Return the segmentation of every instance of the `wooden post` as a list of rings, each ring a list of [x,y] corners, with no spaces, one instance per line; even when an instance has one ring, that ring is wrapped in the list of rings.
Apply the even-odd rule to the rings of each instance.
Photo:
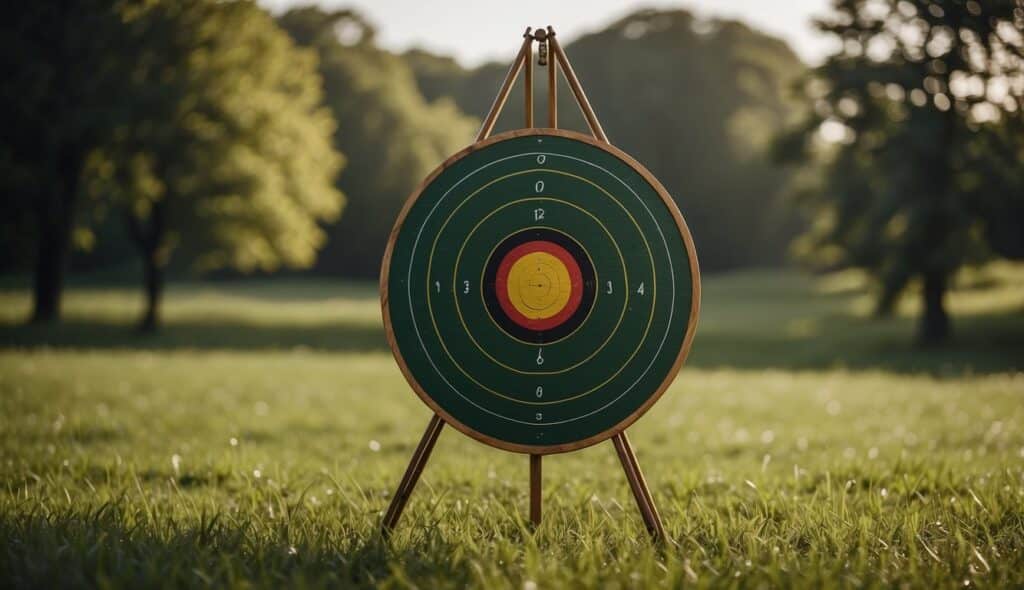
[[[665,538],[665,533],[660,517],[627,436],[625,431],[611,438],[626,475],[629,484],[648,531],[657,540],[662,542]]]
[[[522,45],[515,59],[510,67],[495,99],[476,137],[476,142],[487,138],[493,130],[497,117],[501,111],[509,95],[511,88],[523,65],[527,51],[531,49],[533,39],[530,35],[531,28],[527,28]]]
[[[548,126],[551,128],[558,128],[557,100],[557,81],[558,59],[550,55],[547,63],[548,73]],[[550,25],[547,29],[547,41],[549,50],[551,42],[554,40],[554,32]]]
[[[413,490],[429,458],[444,424],[443,418],[434,413],[412,457],[405,473],[393,497],[382,523],[382,533],[387,537],[396,525]]]
[[[526,52],[524,58],[524,96],[525,102],[524,106],[525,120],[525,127],[530,128],[534,127],[533,92],[533,62],[532,37],[530,37],[526,48]]]
[[[549,46],[564,74],[585,117],[592,134],[599,140],[609,144],[608,139],[603,130],[567,57],[557,40],[556,36],[552,32],[549,36]]]
[[[541,504],[542,492],[541,477],[542,455],[530,455],[529,467],[530,475],[530,520],[534,527],[539,526],[541,521]],[[524,109],[525,113],[525,127],[530,128],[534,127],[533,98],[533,66],[532,37],[529,37],[525,55],[524,89],[525,101]],[[529,28],[526,34],[529,35]]]
[[[539,526],[541,522],[542,490],[542,455],[534,455],[530,454],[530,520],[534,527]]]

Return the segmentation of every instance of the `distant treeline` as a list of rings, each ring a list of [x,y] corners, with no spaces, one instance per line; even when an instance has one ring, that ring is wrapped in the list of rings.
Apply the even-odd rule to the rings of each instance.
[[[82,0],[15,3],[0,22],[0,116],[4,117],[0,156],[0,271],[32,271],[35,320],[57,319],[65,270],[141,267],[149,303],[143,326],[155,326],[165,273],[307,272],[336,277],[376,277],[389,231],[406,197],[433,168],[472,140],[508,66],[506,61],[467,70],[450,57],[416,51],[398,55],[377,47],[374,26],[352,11],[302,7],[274,16],[247,0]],[[1024,259],[1024,9],[1018,0],[834,0],[816,26],[838,44],[821,66],[806,68],[784,42],[733,21],[698,19],[685,10],[641,10],[577,40],[561,40],[611,141],[643,162],[666,186],[689,222],[703,271],[784,264],[789,248],[820,269],[861,268],[874,278],[878,312],[887,313],[906,289],[922,287],[922,341],[940,341],[950,333],[943,300],[959,268],[1000,257]],[[565,84],[559,90],[559,126],[586,130]],[[521,85],[499,121],[497,131],[523,126]],[[537,122],[545,121],[546,76],[538,69]],[[508,39],[510,61],[519,40]]]
[[[775,265],[784,261],[787,245],[796,231],[795,220],[779,200],[787,176],[770,158],[772,138],[800,115],[801,100],[794,94],[794,84],[807,69],[784,42],[734,21],[701,21],[685,10],[662,11],[646,10],[628,16],[568,44],[567,53],[610,140],[650,168],[678,202],[694,234],[702,270],[713,271],[752,265]],[[429,101],[452,97],[462,111],[480,117],[485,115],[509,65],[499,62],[468,71],[449,58],[414,50],[403,56],[416,75],[420,90]],[[584,132],[587,127],[564,80],[559,89],[559,125]],[[521,82],[507,105],[497,130],[520,128],[524,119]],[[541,68],[535,88],[536,124],[546,124],[546,82]]]
[[[799,105],[792,96],[793,83],[806,69],[785,43],[735,22],[702,22],[684,10],[639,12],[568,44],[566,49],[611,141],[644,162],[664,184],[683,209],[697,241],[702,269],[712,271],[743,266],[780,264],[794,232],[793,218],[778,202],[786,174],[770,161],[771,138],[794,119]],[[289,11],[278,20],[300,44],[318,49],[328,104],[339,124],[334,144],[350,161],[338,184],[349,197],[349,206],[339,223],[328,230],[330,236],[313,269],[345,276],[376,277],[389,230],[403,202],[422,178],[454,151],[470,143],[510,64],[499,62],[465,70],[451,58],[414,50],[398,57],[375,47],[372,26],[351,12],[326,13],[314,8]],[[581,131],[587,128],[563,79],[559,94],[560,126]],[[522,127],[524,120],[521,76],[495,131]],[[538,125],[545,123],[546,87],[539,67],[535,101]],[[518,45],[518,38],[509,38],[509,62]]]
[[[793,217],[778,203],[785,176],[765,155],[772,136],[794,117],[799,105],[788,97],[793,82],[805,68],[783,42],[733,22],[705,22],[682,10],[638,12],[567,45],[566,49],[611,140],[648,166],[676,198],[695,234],[703,270],[711,271],[742,266],[778,264],[784,260],[786,247],[795,230]],[[399,56],[377,47],[374,26],[355,13],[309,7],[290,10],[275,20],[299,47],[314,49],[323,90],[322,103],[336,122],[330,139],[345,161],[335,185],[347,198],[341,217],[319,221],[326,237],[309,272],[348,277],[376,277],[388,233],[403,201],[420,180],[452,153],[470,143],[509,65],[499,62],[467,70],[450,58],[414,50]],[[123,265],[138,258],[125,216],[78,211],[79,240],[72,266],[83,271]],[[583,131],[585,125],[563,81],[559,109],[561,127]],[[521,85],[517,86],[496,131],[523,126]],[[1,262],[7,270],[31,262],[31,251],[9,249]],[[170,268],[194,269],[194,257],[177,252],[168,259]],[[545,121],[545,85],[537,84],[537,123]],[[519,40],[509,39],[510,60]],[[249,270],[273,270],[276,266],[257,265]]]

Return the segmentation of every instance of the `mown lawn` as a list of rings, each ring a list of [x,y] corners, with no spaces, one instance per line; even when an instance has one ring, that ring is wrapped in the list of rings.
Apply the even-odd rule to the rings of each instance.
[[[666,547],[649,542],[610,443],[545,459],[544,524],[534,533],[527,524],[527,459],[485,447],[446,428],[395,536],[387,544],[376,534],[380,518],[430,413],[407,387],[385,346],[373,287],[305,281],[192,284],[171,288],[163,333],[142,337],[130,329],[140,304],[136,290],[79,285],[68,296],[64,326],[22,327],[29,301],[23,288],[0,289],[0,587],[317,587],[334,586],[540,588],[560,587],[805,586],[1021,587],[1024,575],[1024,271],[1001,266],[968,278],[951,299],[957,331],[955,344],[927,351],[912,347],[912,304],[890,322],[868,318],[866,295],[851,276],[814,280],[794,274],[746,273],[705,279],[704,310],[690,361],[664,398],[629,431],[671,537]]]

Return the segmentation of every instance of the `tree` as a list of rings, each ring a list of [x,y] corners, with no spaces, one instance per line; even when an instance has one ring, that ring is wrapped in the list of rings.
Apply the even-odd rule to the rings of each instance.
[[[810,160],[817,168],[794,192],[814,220],[800,247],[810,259],[834,267],[863,268],[878,280],[878,311],[885,314],[909,284],[920,282],[923,308],[918,334],[921,343],[937,343],[947,338],[951,327],[943,299],[957,268],[998,255],[1017,257],[1024,255],[1024,138],[1021,110],[1024,106],[1024,8],[1013,0],[934,2],[926,0],[835,0],[831,14],[817,23],[820,29],[840,40],[840,49],[815,71],[803,88],[815,108],[804,124],[781,138],[777,147],[782,158]]]
[[[610,140],[646,164],[679,203],[694,234],[703,270],[721,270],[745,266],[783,263],[787,244],[796,231],[794,219],[780,204],[780,195],[789,175],[768,158],[771,139],[802,106],[791,98],[790,86],[806,68],[784,42],[734,21],[702,20],[685,10],[640,10],[576,40],[560,39]],[[453,60],[414,50],[406,54],[424,94],[431,99],[451,95],[466,113],[484,116],[509,65],[505,62],[463,71]],[[566,85],[559,88],[559,126],[585,132],[587,128]],[[508,102],[496,129],[519,128],[523,121],[523,101],[515,99]],[[546,83],[541,69],[535,83],[537,124],[546,125]]]
[[[5,221],[16,219],[30,222],[31,230],[21,225],[7,237],[23,249],[27,240],[35,242],[32,321],[47,322],[59,319],[62,288],[81,196],[82,169],[90,151],[103,140],[119,115],[116,89],[120,83],[119,50],[125,38],[114,0],[83,0],[54,2],[19,2],[5,8],[0,27],[0,64],[5,80],[0,87],[0,110],[5,118],[3,138],[0,143],[0,186],[5,194]]]
[[[147,304],[141,328],[156,328],[165,270],[173,252],[200,271],[228,267],[245,271],[310,266],[325,236],[318,222],[334,220],[344,199],[333,183],[343,160],[330,146],[335,122],[323,107],[315,53],[297,48],[271,17],[250,2],[215,2],[211,0],[166,0],[133,7],[123,13],[132,59],[125,71],[121,99],[125,114],[108,141],[93,153],[88,165],[89,193],[96,201],[105,201],[122,211],[143,261]]]
[[[277,19],[300,46],[312,48],[319,56],[319,70],[324,80],[325,103],[338,122],[338,130],[333,137],[334,146],[349,158],[347,172],[338,179],[338,185],[350,198],[344,219],[327,230],[329,237],[316,266],[319,271],[350,276],[373,277],[377,275],[390,230],[404,201],[419,182],[448,156],[471,142],[478,122],[460,112],[448,98],[428,103],[421,95],[409,66],[399,57],[375,47],[373,28],[358,15],[348,11],[325,12],[317,7],[291,9]]]

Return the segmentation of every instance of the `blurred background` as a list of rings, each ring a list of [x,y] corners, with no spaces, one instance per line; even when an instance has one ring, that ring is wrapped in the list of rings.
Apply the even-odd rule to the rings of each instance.
[[[1023,9],[1016,2],[808,1],[772,6],[757,2],[672,4],[629,10],[620,3],[521,3],[495,8],[472,2],[448,2],[439,21],[438,7],[394,2],[333,3],[91,0],[72,3],[30,3],[5,17],[2,45],[4,134],[0,147],[0,268],[8,286],[29,289],[29,303],[12,301],[5,321],[60,322],[66,297],[81,278],[92,285],[138,283],[143,297],[137,321],[145,332],[158,329],[168,281],[320,278],[355,284],[376,279],[390,226],[413,187],[447,156],[470,142],[500,83],[524,25],[554,24],[612,141],[647,165],[675,197],[695,236],[703,272],[712,275],[744,269],[787,269],[797,265],[816,273],[856,270],[876,316],[890,315],[908,293],[920,313],[915,338],[922,343],[943,343],[952,332],[946,296],[970,268],[1024,257]],[[586,130],[566,87],[559,95],[562,127]],[[511,100],[497,130],[521,127],[522,101]]]
[[[1024,93],[1024,8],[1019,0],[584,1],[431,1],[49,0],[9,4],[0,22],[0,587],[679,587],[683,585],[773,587],[1021,587],[1024,581]],[[526,526],[527,461],[449,432],[442,437],[392,546],[379,543],[378,521],[431,413],[408,388],[385,343],[376,281],[388,233],[409,192],[447,156],[471,143],[526,29],[553,25],[611,141],[646,165],[670,191],[692,230],[702,271],[702,311],[690,357],[666,396],[629,430],[672,539],[668,548],[648,544],[610,444],[545,460],[545,522],[536,533]],[[559,122],[565,129],[587,130],[565,85],[559,89]],[[495,131],[523,125],[522,86],[516,86]],[[545,121],[545,70],[537,69],[536,120]]]

